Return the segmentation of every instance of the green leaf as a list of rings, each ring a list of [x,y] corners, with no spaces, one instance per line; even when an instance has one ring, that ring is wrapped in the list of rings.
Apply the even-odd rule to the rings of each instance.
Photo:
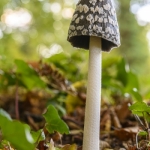
[[[3,141],[0,141],[0,148],[3,148],[2,149],[3,150],[4,147],[8,146],[9,142],[5,140],[1,140]],[[1,149],[0,149],[0,150],[1,150]]]
[[[21,150],[34,150],[34,146],[35,147],[33,143],[34,141],[30,133],[30,128],[29,126],[18,121],[13,121],[9,119],[11,118],[9,118],[7,113],[2,110],[0,110],[0,112],[3,112],[1,113],[0,114],[0,126],[2,133],[3,136],[2,137],[6,140],[10,142],[16,149]],[[21,143],[20,141],[21,139]]]
[[[150,113],[146,112],[143,113],[143,117],[149,124],[150,122]]]
[[[36,131],[31,131],[31,134],[34,140],[34,144],[36,142],[41,142],[39,141],[45,140],[45,135],[43,129]]]
[[[22,60],[17,59],[16,58],[15,63],[17,67],[17,73],[23,74],[28,76],[29,75],[35,75],[36,73],[27,63]]]
[[[129,89],[130,90],[134,88],[139,89],[139,83],[137,75],[130,71],[127,73],[127,82],[126,89]]]
[[[146,103],[142,102],[137,102],[135,103],[128,108],[132,111],[133,114],[137,114],[138,115],[143,116],[143,113],[146,112],[150,113],[150,108]]]
[[[7,86],[16,85],[16,76],[15,75],[10,73],[11,72],[7,72],[5,71],[3,75],[1,80],[4,88],[4,86]],[[1,83],[0,86],[2,86]],[[7,84],[6,85],[6,83],[7,83]]]
[[[129,93],[134,97],[136,101],[141,102],[143,101],[143,99],[141,95],[137,90],[138,89],[133,88],[135,89],[132,89]]]
[[[68,134],[69,133],[69,129],[66,123],[62,120],[61,119],[59,116],[57,111],[54,106],[50,105],[49,105],[45,114],[43,114],[44,117],[46,121],[47,122],[46,127],[49,132],[50,133],[54,133],[52,132],[56,131],[62,134],[64,133]]]
[[[10,116],[7,112],[2,109],[0,109],[0,116],[6,117],[8,120],[12,120]]]
[[[115,64],[116,64],[120,61],[120,57],[116,56],[118,57],[114,56],[116,57],[112,56],[114,57],[110,56],[111,57],[107,56],[109,57],[109,62],[107,57],[107,59],[103,59],[102,62],[102,69],[108,68],[114,65]]]
[[[141,136],[147,136],[149,134],[145,131],[140,131],[138,135]]]
[[[17,72],[19,75],[18,77],[29,90],[33,88],[38,88],[36,87],[45,88],[46,86],[47,85],[43,82],[35,71],[35,70],[32,69],[27,63],[22,60],[15,60],[15,64],[17,65]]]
[[[127,74],[128,74],[126,69],[126,65],[127,65],[124,59],[122,59],[117,65],[117,71],[118,69],[117,78],[125,87],[127,83]]]

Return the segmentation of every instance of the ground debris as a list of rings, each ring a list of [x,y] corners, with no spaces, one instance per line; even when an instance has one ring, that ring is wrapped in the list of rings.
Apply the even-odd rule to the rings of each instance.
[[[122,100],[124,101],[118,102],[114,105],[108,104],[104,102],[101,109],[100,128],[101,133],[100,134],[100,150],[138,150],[136,144],[136,135],[140,129],[136,120],[129,110],[128,107],[128,103],[130,103],[130,100]],[[19,112],[21,121],[25,122],[25,123],[29,124],[32,130],[38,130],[44,127],[45,122],[42,115],[48,103],[48,96],[50,100],[54,96],[44,91],[39,91],[37,90],[24,92],[21,88],[18,94],[19,98]],[[72,112],[65,114],[67,115],[62,115],[62,119],[66,122],[69,127],[70,131],[69,135],[61,135],[57,132],[53,134],[46,133],[47,137],[45,141],[41,141],[38,146],[38,150],[47,150],[46,141],[49,141],[51,138],[54,142],[56,147],[62,145],[60,146],[64,146],[67,144],[71,145],[75,143],[78,147],[77,150],[82,150],[83,134],[84,125],[84,121],[85,103],[83,102],[83,98],[81,98],[81,105],[73,106]],[[11,116],[11,117],[15,119],[15,109],[14,100],[12,95],[5,96],[1,95],[1,99],[5,99],[1,105],[1,107],[7,111]],[[146,142],[142,142],[144,143],[139,145],[140,150],[145,150],[144,147],[148,148]],[[69,105],[73,105],[73,103],[69,103]],[[85,95],[84,90],[83,91],[83,95]],[[69,94],[73,94],[70,92],[69,90]],[[78,98],[80,102],[80,97],[78,97]],[[15,89],[11,89],[12,91]]]
[[[102,150],[106,150],[106,148],[109,149],[107,148],[111,148],[110,147],[109,143],[108,143],[104,141],[100,141],[100,149]]]

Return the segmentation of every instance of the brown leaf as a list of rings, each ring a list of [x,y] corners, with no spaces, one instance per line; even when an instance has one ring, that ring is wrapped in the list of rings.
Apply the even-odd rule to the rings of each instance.
[[[40,141],[38,145],[38,150],[46,150],[47,148],[46,144],[45,146],[45,141]]]
[[[53,141],[57,142],[60,141],[61,141],[62,137],[62,136],[59,132],[55,132],[52,136]]]
[[[102,113],[100,125],[101,130],[108,131],[110,131],[111,125],[111,121],[110,110],[108,109],[106,110]]]
[[[107,142],[103,141],[100,141],[100,150],[103,150],[107,148],[110,148],[110,146]]]
[[[126,119],[127,117],[127,115],[128,117],[131,113],[129,109],[128,103],[130,103],[130,100],[126,101],[125,99],[123,102],[122,100],[122,103],[117,106],[115,110],[116,113],[120,121],[122,121]]]
[[[128,150],[137,150],[136,146],[134,145],[129,145],[128,143]]]
[[[82,146],[78,147],[78,149],[76,150],[82,150]]]
[[[114,126],[114,127],[119,128],[121,128],[122,127],[118,117],[116,113],[112,107],[111,109],[110,109],[113,122]]]
[[[132,139],[137,135],[135,134],[139,131],[139,127],[130,127],[126,128],[118,129],[115,130],[115,134],[120,140],[125,141],[131,139]]]

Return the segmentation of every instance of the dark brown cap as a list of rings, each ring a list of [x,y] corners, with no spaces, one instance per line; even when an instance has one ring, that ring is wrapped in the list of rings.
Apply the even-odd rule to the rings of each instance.
[[[120,36],[118,24],[114,7],[111,0],[80,0],[76,6],[76,9],[73,16],[68,33],[68,36],[67,40],[71,43],[73,47],[88,49],[89,49],[89,44],[90,36],[95,36],[100,37],[100,40],[102,40],[102,50],[105,51],[110,51],[112,48],[117,47],[120,45]]]

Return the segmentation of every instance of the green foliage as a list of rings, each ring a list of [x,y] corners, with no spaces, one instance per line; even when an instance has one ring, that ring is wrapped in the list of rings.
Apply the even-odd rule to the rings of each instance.
[[[130,70],[128,65],[125,61],[125,59],[122,59],[118,62],[117,67],[117,74],[116,79],[121,82],[124,88],[125,88],[124,90],[125,92],[128,91],[132,90],[134,88],[139,89],[139,85],[138,85],[139,83],[138,82],[137,75],[135,74]]]
[[[133,112],[131,113],[136,114],[140,116],[144,116],[143,115],[144,112],[149,113],[150,113],[150,106],[149,106],[144,102],[137,102],[135,103],[131,106],[128,108]]]
[[[143,136],[147,136],[149,134],[145,131],[140,131],[138,135]]]
[[[138,74],[142,72],[145,72],[143,68],[145,68],[146,63],[148,59],[149,54],[148,49],[148,45],[146,37],[147,30],[146,27],[138,25],[135,15],[131,13],[130,9],[131,1],[127,0],[129,1],[120,0],[119,3],[118,22],[119,20],[121,39],[121,46],[119,49],[119,53],[120,53],[125,57],[132,68],[137,71]],[[133,2],[139,4],[139,1],[136,0]],[[122,19],[125,18],[127,19]]]
[[[67,17],[63,17],[65,12],[73,13],[74,1],[72,0],[50,0],[52,1],[44,0],[33,1],[31,0],[0,0],[0,13],[1,17],[0,26],[0,34],[2,31],[2,36],[0,40],[0,94],[4,92],[9,95],[9,90],[11,88],[16,88],[17,85],[21,90],[30,91],[37,89],[43,89],[52,96],[48,98],[48,104],[53,104],[58,109],[61,114],[65,114],[66,112],[64,105],[65,102],[69,104],[69,107],[73,110],[76,105],[80,104],[80,98],[73,95],[67,91],[62,91],[58,88],[55,88],[56,83],[48,79],[48,80],[43,79],[30,65],[23,60],[27,61],[41,59],[49,64],[56,66],[64,75],[68,85],[72,85],[77,82],[81,83],[83,80],[87,79],[87,70],[88,51],[75,51],[67,41],[67,32],[71,18],[71,16]],[[146,61],[148,57],[148,51],[146,37],[146,28],[142,27],[138,25],[134,15],[130,11],[130,1],[120,0],[119,2],[118,15],[121,37],[121,47],[109,54],[102,54],[108,56],[103,58],[102,85],[102,89],[106,91],[102,92],[102,96],[109,92],[109,96],[117,94],[123,96],[130,95],[136,102],[130,108],[133,113],[145,117],[148,121],[149,115],[149,106],[142,101],[143,97],[143,93],[141,91],[150,83],[149,76],[149,69],[146,68]],[[8,141],[16,148],[23,150],[25,149],[19,145],[26,146],[28,150],[37,142],[45,139],[43,129],[36,132],[30,130],[28,126],[16,121],[12,120],[8,114],[1,109],[0,112],[0,125],[4,140],[1,143],[8,145]],[[27,26],[14,28],[8,26],[4,21],[4,13],[8,10],[15,10],[24,9],[32,15],[32,20]],[[61,120],[53,106],[49,106],[47,111],[44,115],[46,122],[46,128],[52,134],[55,130],[61,133],[68,133],[69,131],[67,125]],[[45,50],[47,48],[49,53],[53,44],[57,44],[64,50],[60,54],[52,56],[47,59],[44,59],[40,52],[43,45]],[[50,9],[54,3],[60,7],[60,11],[56,13]],[[143,83],[140,77],[140,72],[145,72],[142,79],[144,79],[145,83]],[[23,143],[18,142],[18,136],[22,136]],[[76,148],[69,146],[63,149],[67,149],[71,150]],[[148,90],[146,97],[148,100],[150,96]],[[28,138],[27,132],[32,140],[31,142]],[[18,133],[13,130],[17,128]],[[5,123],[8,123],[5,130]],[[58,54],[56,50],[54,54]],[[139,84],[139,80],[143,85]],[[50,86],[46,86],[48,82]],[[86,84],[84,82],[83,88]],[[115,57],[111,57],[114,55],[115,53]],[[13,93],[12,89],[10,91]]]
[[[38,87],[42,88],[46,87],[46,84],[43,82],[35,71],[35,70],[32,69],[27,63],[22,60],[17,60],[19,59],[15,60],[15,63],[17,67],[16,75],[17,73],[17,79],[19,80],[30,90],[36,87],[36,88]]]
[[[131,70],[130,69],[128,63],[127,64],[124,58],[117,59],[113,58],[112,61],[110,58],[110,63],[104,61],[103,65],[102,76],[102,87],[107,90],[111,88],[112,94],[116,94],[117,93],[123,96],[124,95],[129,95],[134,99],[137,101],[142,101],[142,97],[139,91],[140,90],[139,85],[139,80],[137,75]]]
[[[30,127],[26,124],[24,124],[18,121],[14,120],[12,120],[8,113],[1,109],[0,110],[0,130],[2,133],[2,137],[3,141],[0,141],[0,146],[7,144],[7,141],[17,149],[26,150],[31,150],[35,149],[36,145],[34,144],[38,144],[38,142],[45,140],[45,135],[42,128],[41,130],[34,132],[36,131],[31,131]],[[55,131],[62,133],[69,133],[69,131],[68,127],[60,118],[56,109],[51,105],[50,105],[47,110],[47,112],[43,115],[45,118],[46,122],[46,126],[47,130],[51,133]],[[21,138],[21,143],[20,141]],[[6,141],[5,143],[3,142]]]
[[[149,137],[149,125],[148,125],[150,121],[150,106],[148,106],[145,102],[141,101],[137,101],[139,102],[136,102],[129,107],[130,111],[131,110],[135,117],[138,123],[139,123],[143,130],[140,130],[137,134],[137,139],[138,137],[139,136],[145,136],[147,140],[150,140]],[[140,119],[141,117],[142,119]],[[143,121],[141,120],[143,119]]]
[[[69,132],[68,126],[67,126],[65,122],[61,120],[56,109],[51,105],[49,105],[47,110],[45,114],[43,115],[47,123],[46,125],[46,129],[50,132],[48,133],[54,133],[52,132],[57,131],[63,134],[64,133],[68,134]]]
[[[45,134],[43,130],[44,129],[41,129],[37,131],[31,131],[31,134],[33,138],[35,144],[36,143],[37,143],[41,141],[45,140]]]
[[[11,143],[15,148],[23,150],[27,150],[31,149],[30,150],[34,149],[34,145],[33,143],[34,141],[31,134],[30,133],[30,128],[29,126],[18,121],[12,121],[9,116],[5,111],[1,110],[0,109],[1,114],[0,112],[0,128],[2,132],[3,138]],[[20,140],[21,138],[21,143],[19,142]]]
[[[144,102],[137,102],[133,104],[129,107],[129,108],[135,116],[140,125],[143,127],[143,131],[144,129],[146,133],[149,134],[148,128],[149,129],[147,125],[150,121],[150,106],[149,106]],[[138,118],[140,117],[144,118],[144,122],[140,120],[142,119]],[[147,135],[143,133],[142,135]]]

